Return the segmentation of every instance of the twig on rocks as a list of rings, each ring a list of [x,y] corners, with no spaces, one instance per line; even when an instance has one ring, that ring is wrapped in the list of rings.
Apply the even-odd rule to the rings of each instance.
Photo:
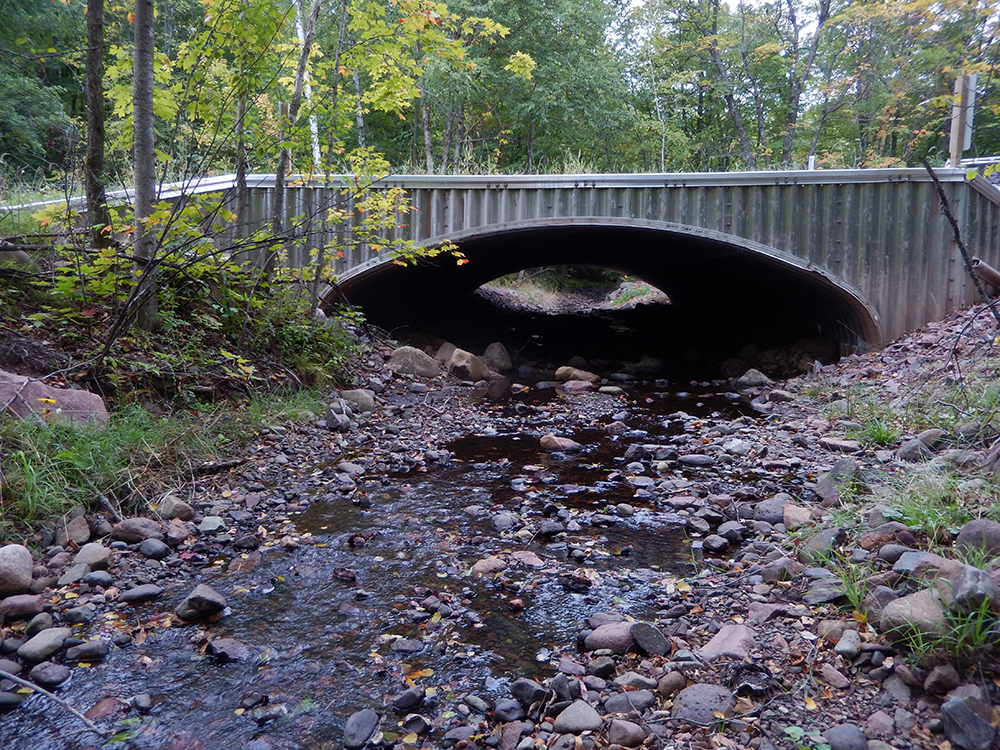
[[[46,697],[62,706],[82,721],[87,726],[89,730],[97,734],[102,737],[108,737],[108,732],[100,728],[71,705],[66,700],[39,686],[16,676],[3,670],[0,670],[0,679],[5,679],[32,690]]]

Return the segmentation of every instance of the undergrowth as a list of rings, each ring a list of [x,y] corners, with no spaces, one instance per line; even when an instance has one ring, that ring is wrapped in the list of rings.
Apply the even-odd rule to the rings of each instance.
[[[106,428],[80,428],[23,421],[8,416],[0,417],[0,538],[7,539],[27,536],[35,523],[65,513],[78,504],[87,509],[100,509],[98,500],[103,497],[121,516],[146,511],[145,504],[166,489],[191,480],[197,468],[205,462],[224,460],[249,443],[263,427],[285,420],[296,420],[322,409],[322,396],[317,388],[274,393],[237,403],[220,404],[158,416],[137,405],[128,405],[115,412]]]

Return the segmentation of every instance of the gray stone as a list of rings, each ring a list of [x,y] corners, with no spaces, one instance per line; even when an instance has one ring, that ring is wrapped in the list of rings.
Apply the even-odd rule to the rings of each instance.
[[[702,544],[705,551],[711,554],[721,554],[728,550],[729,546],[729,541],[717,534],[711,534],[703,540]]]
[[[821,498],[821,504],[825,507],[831,507],[840,501],[841,495],[851,490],[862,482],[862,475],[860,466],[854,458],[844,458],[837,461],[829,472],[819,475],[814,492]]]
[[[27,593],[31,584],[33,563],[31,555],[27,548],[19,544],[9,544],[0,547],[0,597],[5,597]]]
[[[883,608],[880,624],[882,632],[896,638],[911,634],[922,636],[941,636],[947,632],[948,624],[945,610],[938,595],[929,589],[925,589],[890,602]]]
[[[684,455],[680,455],[677,460],[682,465],[694,467],[707,467],[711,466],[715,463],[715,459],[711,456],[703,454],[686,454]]]
[[[124,591],[119,596],[117,601],[128,604],[135,604],[153,600],[159,597],[163,591],[160,587],[153,584],[143,584]]]
[[[208,653],[212,654],[220,663],[226,663],[247,661],[254,656],[254,652],[247,646],[239,640],[232,638],[216,638],[210,642],[207,648]]]
[[[650,623],[644,622],[635,622],[630,627],[630,632],[635,642],[642,651],[650,656],[666,654],[670,650],[670,645],[663,633],[655,626]]]
[[[585,638],[585,648],[591,651],[602,649],[608,649],[617,654],[625,654],[634,643],[634,637],[631,631],[631,623],[625,622],[603,624],[594,630]]]
[[[806,541],[799,549],[799,558],[804,562],[819,562],[829,559],[846,538],[846,533],[841,527],[829,527],[820,530],[811,536]]]
[[[723,450],[733,455],[742,456],[748,455],[753,449],[753,444],[748,441],[736,438],[726,441],[723,445]]]
[[[30,620],[24,631],[24,635],[29,638],[37,634],[43,630],[53,627],[54,621],[52,615],[47,612],[41,612]]]
[[[955,667],[949,664],[936,666],[932,669],[923,683],[923,688],[926,692],[937,695],[942,695],[955,688],[960,684],[961,680],[959,675]]]
[[[650,689],[641,689],[610,695],[604,702],[605,710],[609,713],[628,713],[632,711],[641,712],[656,704],[656,697]]]
[[[945,734],[952,744],[964,750],[990,750],[996,738],[997,730],[991,723],[991,707],[985,702],[972,698],[956,698],[947,701],[940,707]]]
[[[829,728],[823,732],[823,737],[830,746],[830,750],[868,750],[869,746],[867,738],[861,728],[852,723],[844,723]]]
[[[657,682],[655,679],[645,676],[633,671],[629,671],[613,679],[613,684],[619,687],[626,687],[632,689],[642,689],[651,690],[657,688]]]
[[[865,732],[866,737],[871,738],[880,738],[887,739],[892,737],[895,731],[895,725],[893,717],[889,716],[885,711],[879,710],[870,715],[866,723]]]
[[[580,368],[569,366],[561,366],[555,372],[555,379],[561,383],[565,383],[571,381],[581,381],[595,384],[600,382],[601,379],[599,375]]]
[[[81,582],[83,578],[91,572],[91,568],[87,564],[80,563],[72,566],[57,579],[57,586],[67,586]]]
[[[356,712],[349,717],[345,725],[343,745],[349,750],[356,750],[364,746],[376,731],[380,723],[381,717],[374,710],[367,708]]]
[[[856,453],[860,451],[862,447],[859,441],[826,436],[819,439],[818,443],[820,447],[831,452],[842,453]]]
[[[644,742],[647,736],[646,730],[641,726],[631,722],[619,719],[614,719],[611,723],[608,732],[608,741],[613,744],[619,745],[623,747],[633,748],[638,747]]]
[[[769,385],[773,385],[773,381],[758,370],[751,368],[742,375],[732,381],[733,387],[738,390],[760,387]]]
[[[903,461],[912,462],[921,462],[926,461],[933,457],[935,452],[933,448],[918,438],[911,438],[903,442],[896,451],[896,458]]]
[[[961,565],[957,571],[945,578],[938,579],[935,583],[935,587],[950,609],[956,610],[967,613],[991,608],[991,604],[997,595],[997,588],[993,580],[985,571],[970,565]]]
[[[159,503],[154,510],[165,520],[169,520],[178,519],[182,521],[190,521],[194,516],[194,510],[192,506],[183,500],[173,495],[167,494]]]
[[[89,525],[85,517],[81,515],[68,520],[64,518],[62,523],[57,527],[55,543],[59,546],[65,546],[70,542],[77,546],[85,544],[90,540],[91,530]]]
[[[184,620],[189,621],[204,619],[222,611],[226,608],[227,604],[225,597],[206,584],[198,584],[192,592],[179,603],[175,611],[178,617]]]
[[[790,498],[787,494],[782,493],[771,498],[757,503],[753,512],[753,520],[758,521],[763,521],[773,525],[778,524],[783,522],[784,514],[784,507]]]
[[[166,543],[157,539],[149,538],[140,543],[138,550],[141,555],[147,558],[157,560],[163,560],[171,554],[171,549]]]
[[[369,413],[374,411],[376,406],[374,391],[367,389],[349,389],[340,392],[340,397],[352,405],[353,410],[357,413]]]
[[[789,580],[795,578],[804,568],[803,564],[789,557],[781,557],[765,565],[761,570],[761,575],[765,582],[773,582]]]
[[[494,342],[487,347],[481,359],[486,363],[490,370],[500,373],[509,372],[513,367],[510,355],[505,346],[499,342]]]
[[[161,525],[150,518],[135,517],[124,519],[114,526],[111,535],[112,540],[123,541],[129,544],[135,544],[161,532]]]
[[[400,374],[408,374],[429,378],[436,377],[440,372],[437,361],[422,351],[410,346],[403,346],[393,351],[387,365],[390,370]]]
[[[29,673],[29,679],[45,689],[52,690],[68,680],[71,675],[71,670],[65,666],[46,661],[34,666]]]
[[[85,545],[79,550],[74,558],[74,564],[87,564],[91,570],[107,570],[111,565],[113,558],[113,551],[102,544],[98,542],[92,542]]]
[[[709,642],[699,650],[699,655],[703,661],[710,662],[720,658],[728,658],[736,660],[741,660],[749,656],[755,641],[755,635],[753,630],[745,625],[732,624],[723,626]]]
[[[458,379],[475,381],[488,380],[490,375],[488,366],[477,356],[465,350],[456,348],[452,353],[447,362],[448,371]]]
[[[213,515],[211,516],[206,516],[198,526],[198,530],[200,533],[207,534],[223,532],[226,530],[225,520],[220,516]]]
[[[493,716],[495,720],[502,722],[517,721],[525,717],[525,710],[517,700],[513,699],[502,699],[497,701],[493,711]]]
[[[981,553],[991,557],[1000,556],[1000,522],[984,519],[976,519],[968,522],[963,526],[956,539],[955,544],[956,551],[961,552]]]
[[[492,523],[495,529],[499,532],[507,531],[515,525],[517,518],[515,514],[505,511],[503,511],[496,514],[492,517]]]
[[[43,605],[42,596],[38,594],[22,594],[8,597],[0,601],[0,625],[9,622],[31,618],[43,611]]]
[[[40,632],[21,646],[17,652],[18,658],[23,661],[35,663],[45,661],[60,651],[66,639],[70,637],[72,631],[68,628],[50,628]]]
[[[736,696],[727,689],[717,685],[705,683],[698,683],[682,689],[674,698],[671,714],[672,718],[703,725],[710,725],[719,719],[717,712],[727,716],[736,703]]]
[[[860,654],[861,636],[857,630],[851,629],[845,631],[837,643],[834,649],[836,653],[842,655],[848,660],[852,660]]]
[[[83,606],[75,607],[65,611],[62,616],[63,621],[69,624],[84,624],[92,621],[96,618],[97,612],[96,608],[92,605],[88,604]]]
[[[738,521],[726,521],[719,526],[717,530],[718,535],[724,538],[729,542],[733,544],[741,544],[744,540],[747,530],[745,526]]]
[[[882,690],[893,699],[904,704],[909,704],[912,698],[912,691],[909,685],[897,674],[894,673],[887,676],[882,683]]]
[[[106,656],[109,650],[109,645],[107,641],[97,638],[76,646],[69,647],[66,652],[66,660],[72,662],[95,662],[103,660]]]
[[[549,690],[537,682],[526,678],[522,678],[513,682],[510,687],[511,694],[522,706],[529,707],[538,701],[546,699],[550,694]]]
[[[687,679],[684,673],[678,670],[673,670],[664,675],[659,681],[657,687],[657,691],[665,697],[669,697],[683,690],[687,685]]]
[[[556,716],[553,727],[556,733],[579,735],[587,731],[596,731],[602,728],[603,720],[599,713],[588,702],[581,700],[576,700]]]

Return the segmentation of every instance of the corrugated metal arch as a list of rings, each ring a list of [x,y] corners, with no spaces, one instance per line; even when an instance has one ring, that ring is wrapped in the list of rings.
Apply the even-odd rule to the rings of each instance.
[[[642,219],[603,217],[561,217],[500,223],[435,237],[422,244],[431,246],[453,241],[469,260],[461,267],[446,255],[403,268],[390,257],[378,257],[352,268],[339,279],[340,291],[347,299],[378,316],[394,309],[404,312],[422,304],[436,304],[463,293],[470,293],[489,280],[527,268],[550,265],[596,266],[639,277],[663,290],[677,304],[698,305],[723,303],[735,306],[787,303],[790,309],[815,318],[819,334],[838,341],[845,353],[863,345],[878,347],[884,343],[878,313],[862,292],[834,274],[786,252],[744,238],[707,229]]]

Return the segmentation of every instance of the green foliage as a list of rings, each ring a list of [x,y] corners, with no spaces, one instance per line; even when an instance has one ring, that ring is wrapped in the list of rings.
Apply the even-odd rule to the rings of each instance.
[[[44,425],[0,415],[0,468],[3,478],[0,494],[0,538],[21,534],[38,522],[64,513],[78,504],[88,509],[98,494],[130,513],[149,498],[178,482],[189,479],[193,466],[226,457],[224,451],[246,445],[261,428],[284,419],[299,418],[303,412],[315,412],[321,408],[322,396],[318,391],[296,391],[261,397],[239,405],[225,404],[198,414],[187,412],[159,417],[134,404],[116,411],[106,429],[76,429],[59,425]]]
[[[785,727],[784,732],[794,744],[795,750],[830,750],[830,745],[824,739],[820,730],[807,730],[798,726]]]

